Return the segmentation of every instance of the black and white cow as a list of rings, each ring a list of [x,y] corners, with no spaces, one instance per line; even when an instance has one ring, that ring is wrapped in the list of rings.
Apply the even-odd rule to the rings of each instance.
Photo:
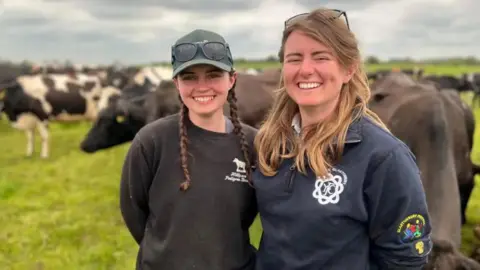
[[[102,92],[101,81],[99,77],[82,74],[77,74],[73,77],[66,74],[52,74],[46,75],[39,74],[35,75],[25,75],[0,83],[0,96],[1,112],[5,113],[14,128],[20,130],[25,131],[27,138],[27,147],[26,156],[32,156],[34,148],[34,130],[37,129],[42,139],[42,147],[40,155],[43,159],[49,157],[49,139],[48,122],[53,121],[78,121],[82,120],[93,121],[96,119],[98,112],[98,101],[101,97]]]

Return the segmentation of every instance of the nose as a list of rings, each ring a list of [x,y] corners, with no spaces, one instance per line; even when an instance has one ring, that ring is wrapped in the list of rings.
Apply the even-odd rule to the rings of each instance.
[[[311,60],[309,59],[304,59],[300,65],[299,74],[303,76],[308,76],[312,74],[313,74],[314,70],[314,66]]]
[[[93,145],[86,140],[85,140],[81,142],[80,147],[83,152],[88,153],[93,153],[95,149],[94,149]]]
[[[209,81],[205,78],[198,78],[196,85],[195,90],[200,91],[207,91],[212,88],[209,86]]]

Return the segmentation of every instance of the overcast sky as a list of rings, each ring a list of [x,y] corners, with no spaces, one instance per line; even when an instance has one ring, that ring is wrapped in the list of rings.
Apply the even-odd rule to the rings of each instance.
[[[126,64],[170,60],[170,45],[182,35],[196,28],[202,28],[216,31],[223,35],[231,45],[234,57],[261,58],[277,53],[284,20],[293,15],[318,7],[319,3],[329,2],[326,7],[346,10],[352,30],[360,40],[364,56],[375,55],[385,59],[393,57],[405,57],[422,58],[460,56],[480,56],[480,1],[476,0],[339,0],[329,1],[307,0],[167,0],[0,0],[0,58],[16,61],[26,59],[41,61],[51,59],[70,60],[76,63],[111,63],[116,60]]]

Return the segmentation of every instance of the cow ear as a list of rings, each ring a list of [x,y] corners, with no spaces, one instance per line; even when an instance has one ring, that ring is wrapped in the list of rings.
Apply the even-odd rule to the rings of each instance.
[[[14,87],[19,85],[16,79],[10,79],[6,80],[1,83],[0,84],[0,92],[2,92],[2,93],[6,91],[6,89]]]

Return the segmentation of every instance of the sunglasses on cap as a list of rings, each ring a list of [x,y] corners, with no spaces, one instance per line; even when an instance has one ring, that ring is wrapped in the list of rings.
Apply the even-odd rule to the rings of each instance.
[[[211,60],[218,61],[223,59],[228,56],[229,46],[230,45],[219,42],[210,42],[183,43],[178,44],[173,47],[172,52],[173,50],[173,55],[176,61],[185,62],[189,61],[194,59],[199,49],[200,49],[205,57]]]
[[[334,13],[334,16],[330,19],[334,20],[339,18],[343,16],[345,18],[345,22],[347,26],[348,29],[350,30],[348,19],[346,12],[341,10],[335,9],[330,9],[326,11],[329,11]],[[286,28],[288,25],[294,22],[299,19],[301,19],[306,17],[311,13],[300,13],[302,14],[298,14],[286,20],[285,23],[284,27]]]

